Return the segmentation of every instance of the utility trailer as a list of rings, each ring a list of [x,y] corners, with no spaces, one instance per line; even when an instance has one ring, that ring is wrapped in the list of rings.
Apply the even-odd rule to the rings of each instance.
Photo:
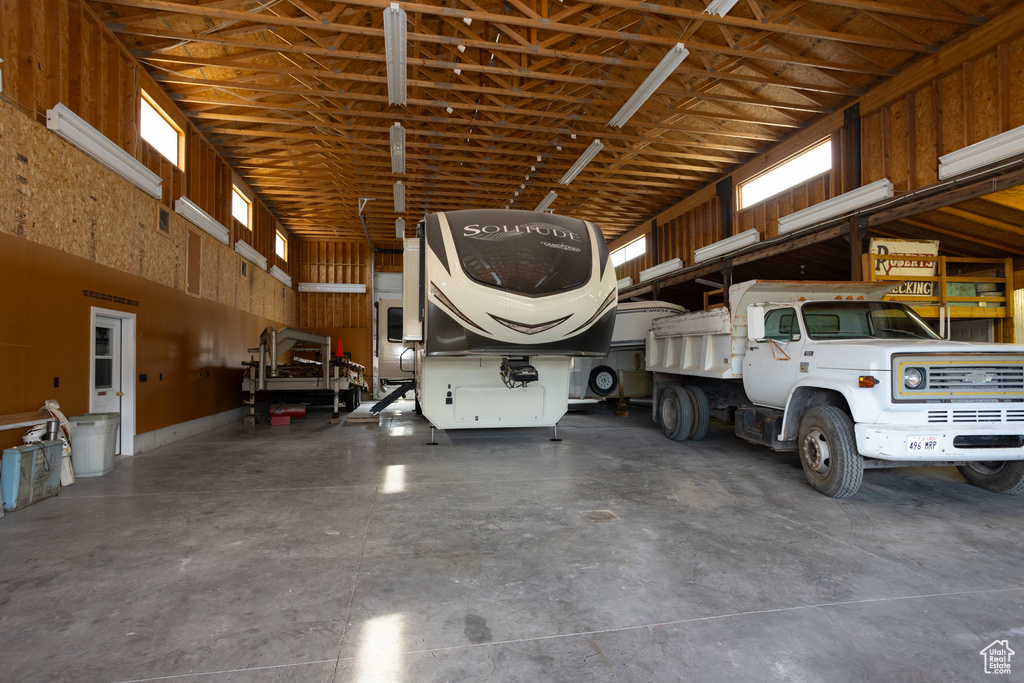
[[[753,280],[731,286],[727,307],[656,319],[647,335],[647,369],[654,373],[654,419],[672,440],[700,439],[706,434],[711,416],[734,425],[736,436],[781,451],[798,451],[805,475],[814,488],[835,499],[851,496],[860,488],[864,468],[918,465],[955,465],[970,484],[1001,494],[1024,491],[1024,345],[954,342],[941,339],[912,309],[901,303],[882,300],[894,283],[844,282],[778,282]]]
[[[255,404],[257,392],[291,393],[312,398],[322,398],[333,395],[332,424],[340,421],[340,408],[342,395],[347,411],[351,412],[360,404],[362,390],[368,387],[363,377],[364,367],[345,357],[331,356],[331,337],[297,329],[268,327],[260,334],[259,346],[248,350],[259,357],[243,363],[245,369],[241,388],[250,394],[244,402],[250,409],[245,419],[246,424],[256,424]]]

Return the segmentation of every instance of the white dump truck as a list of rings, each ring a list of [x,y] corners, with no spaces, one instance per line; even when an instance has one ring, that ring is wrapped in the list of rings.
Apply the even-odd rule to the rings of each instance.
[[[654,373],[654,417],[668,437],[678,441],[703,438],[712,416],[735,425],[735,435],[778,451],[798,451],[805,475],[814,488],[835,499],[851,496],[860,488],[864,468],[918,465],[956,465],[968,483],[999,494],[1024,491],[1024,346],[944,341],[907,305],[882,299],[893,283],[841,282],[775,282],[754,280],[731,286],[726,307],[655,319],[646,339],[647,369]]]

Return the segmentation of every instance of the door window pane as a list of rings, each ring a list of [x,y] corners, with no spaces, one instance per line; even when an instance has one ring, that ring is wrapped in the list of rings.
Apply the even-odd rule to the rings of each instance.
[[[108,356],[112,355],[111,340],[111,329],[104,327],[95,327],[95,355],[100,356]]]
[[[387,338],[390,343],[402,342],[403,320],[403,309],[400,307],[391,307],[387,309]]]
[[[113,360],[109,358],[97,358],[95,361],[95,389],[107,389],[112,388],[112,378]]]

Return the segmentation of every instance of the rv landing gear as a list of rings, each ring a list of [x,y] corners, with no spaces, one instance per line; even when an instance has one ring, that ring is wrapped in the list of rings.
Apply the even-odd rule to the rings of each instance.
[[[557,429],[557,424],[553,425],[553,427],[554,432],[553,434],[553,438],[550,439],[550,441],[555,442],[560,442],[561,440],[562,439],[558,438]]]
[[[431,424],[431,434],[430,441],[424,445],[434,446],[438,445],[434,437],[435,433],[435,426]]]

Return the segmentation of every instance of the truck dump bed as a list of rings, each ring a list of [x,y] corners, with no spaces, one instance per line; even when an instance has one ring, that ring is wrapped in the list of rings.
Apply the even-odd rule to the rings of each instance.
[[[742,363],[746,350],[747,327],[746,323],[747,307],[754,304],[792,302],[804,300],[857,299],[880,299],[893,288],[893,283],[790,281],[763,281],[753,280],[733,285],[729,291],[729,306],[656,319],[647,337],[647,371],[722,379],[742,378]]]

